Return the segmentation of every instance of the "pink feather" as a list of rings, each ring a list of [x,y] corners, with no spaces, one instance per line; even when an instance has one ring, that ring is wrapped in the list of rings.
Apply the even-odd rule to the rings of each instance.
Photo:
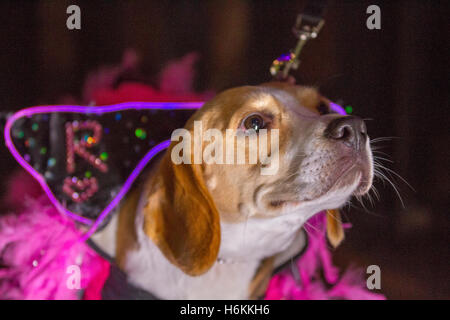
[[[91,281],[107,270],[104,260],[85,243],[78,241],[81,234],[73,221],[62,215],[51,205],[45,195],[41,195],[36,198],[29,198],[22,212],[5,215],[0,220],[0,251],[1,255],[0,282],[0,299],[79,299],[82,295],[82,290],[86,288]],[[67,283],[71,274],[67,274],[68,267],[73,265],[80,266],[80,289],[72,289]],[[15,179],[28,179],[20,174]],[[22,195],[28,190],[24,189]]]
[[[297,300],[314,300],[337,299],[375,300],[386,299],[383,295],[371,292],[367,288],[361,272],[358,270],[346,270],[343,275],[339,277],[339,269],[333,265],[332,260],[331,253],[328,247],[326,235],[326,212],[321,212],[310,219],[305,227],[307,231],[309,242],[305,253],[296,262],[296,267],[300,276],[299,282],[295,280],[291,272],[284,271],[276,275],[270,280],[265,299],[270,300],[290,299]],[[320,275],[323,270],[323,279]],[[350,228],[348,224],[343,227]]]

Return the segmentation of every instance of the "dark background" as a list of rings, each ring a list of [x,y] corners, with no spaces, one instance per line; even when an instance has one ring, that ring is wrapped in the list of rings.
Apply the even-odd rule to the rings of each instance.
[[[372,205],[365,199],[366,210],[354,200],[353,207],[344,209],[346,218],[354,224],[343,245],[336,250],[335,259],[342,266],[353,264],[364,268],[372,264],[380,265],[382,277],[382,292],[392,299],[450,299],[449,203],[449,140],[448,128],[450,57],[449,41],[450,7],[447,1],[335,1],[328,7],[325,25],[318,39],[308,43],[301,56],[302,64],[296,74],[299,83],[319,86],[324,95],[334,100],[341,100],[352,105],[356,114],[373,120],[367,122],[370,137],[395,137],[379,144],[394,163],[383,162],[411,184],[415,191],[393,176],[405,204],[404,208],[390,184],[374,181],[381,198]],[[142,57],[142,72],[151,84],[166,62],[192,51],[198,52],[202,56],[197,66],[196,89],[212,89],[218,91],[232,86],[255,84],[269,80],[268,68],[274,58],[294,46],[295,40],[290,31],[297,13],[303,8],[305,1],[146,1],[15,1],[0,1],[0,111],[13,110],[44,103],[54,103],[65,94],[80,95],[83,82],[88,72],[102,65],[119,63],[126,48],[134,48]],[[366,25],[366,7],[375,3],[381,7],[381,30],[367,30]],[[66,29],[66,7],[75,3],[81,7],[81,30]],[[4,146],[0,150],[0,173],[4,181],[16,165]]]

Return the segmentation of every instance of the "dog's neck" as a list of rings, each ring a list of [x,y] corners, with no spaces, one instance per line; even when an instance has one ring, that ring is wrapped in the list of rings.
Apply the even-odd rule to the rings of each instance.
[[[221,223],[221,244],[219,254],[220,259],[236,262],[243,261],[260,261],[265,258],[270,257],[287,249],[294,239],[297,233],[304,223],[306,217],[311,215],[306,215],[302,212],[296,212],[284,216],[265,218],[260,218],[249,217],[246,221],[238,223]]]

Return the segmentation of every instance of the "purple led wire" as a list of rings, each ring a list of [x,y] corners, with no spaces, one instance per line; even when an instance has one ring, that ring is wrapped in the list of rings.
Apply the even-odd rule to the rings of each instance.
[[[344,108],[341,106],[335,103],[331,102],[329,104],[331,109],[336,112],[342,115],[347,115],[347,114]]]

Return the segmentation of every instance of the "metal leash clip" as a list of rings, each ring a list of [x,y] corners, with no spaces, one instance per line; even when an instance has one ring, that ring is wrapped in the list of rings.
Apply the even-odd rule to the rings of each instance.
[[[287,54],[282,54],[281,56],[274,60],[270,68],[270,74],[278,80],[286,80],[288,77],[290,69],[296,70],[300,64],[299,55],[302,49],[308,40],[316,38],[321,29],[325,23],[324,19],[305,14],[299,14],[297,17],[296,22],[292,30],[298,41],[296,47]]]

